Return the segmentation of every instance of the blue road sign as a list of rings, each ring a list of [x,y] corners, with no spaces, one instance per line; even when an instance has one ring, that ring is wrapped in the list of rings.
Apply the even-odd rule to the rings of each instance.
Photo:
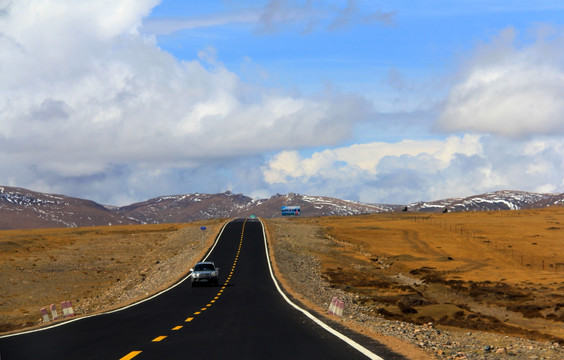
[[[281,211],[282,215],[285,216],[299,216],[301,212],[300,207],[301,206],[282,206]]]

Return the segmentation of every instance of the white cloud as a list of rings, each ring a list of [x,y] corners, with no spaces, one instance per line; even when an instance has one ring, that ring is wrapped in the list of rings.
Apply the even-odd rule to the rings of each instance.
[[[259,20],[260,14],[256,11],[250,10],[246,10],[235,13],[217,14],[202,17],[188,18],[161,18],[151,19],[145,22],[141,30],[146,33],[158,35],[168,35],[180,30],[199,28],[203,27],[218,26],[233,23],[252,23]]]
[[[339,164],[346,164],[347,171],[352,168],[356,169],[372,176],[378,175],[378,167],[386,157],[393,158],[408,157],[412,159],[422,155],[430,156],[436,161],[434,166],[438,169],[448,166],[449,162],[458,154],[472,156],[481,152],[481,147],[478,136],[466,136],[462,137],[450,137],[445,140],[430,140],[422,141],[406,140],[396,143],[379,143],[357,144],[351,146],[317,152],[308,158],[304,159],[295,151],[283,151],[272,158],[268,163],[268,167],[265,173],[265,180],[269,183],[284,183],[293,178],[300,178],[305,180],[318,175],[321,170],[329,174],[334,167],[339,172]]]
[[[445,131],[487,133],[517,138],[538,135],[564,135],[564,56],[555,49],[561,49],[564,44],[564,37],[559,33],[546,36],[546,27],[532,44],[518,46],[515,33],[512,29],[506,29],[490,43],[478,47],[461,75],[461,80],[451,90],[437,126]]]
[[[326,29],[331,31],[357,24],[377,24],[390,25],[394,20],[396,12],[372,11],[359,8],[354,0],[349,0],[341,7],[331,2],[319,1],[313,2],[309,1],[305,2],[288,0],[270,0],[263,6],[254,6],[250,7],[246,4],[241,5],[236,3],[230,4],[231,8],[228,12],[215,13],[192,17],[153,18],[148,20],[144,25],[142,31],[146,33],[162,35],[168,35],[181,30],[219,26],[230,24],[249,24],[255,27],[256,33],[267,34],[274,33],[290,27],[300,29],[302,34],[306,34],[318,29]]]
[[[383,143],[365,144],[321,151],[304,158],[295,152],[282,152],[275,155],[263,169],[264,181],[275,187],[310,194],[326,195],[367,202],[388,203],[405,203],[423,200],[430,200],[476,194],[493,190],[512,189],[531,191],[549,190],[554,191],[564,191],[560,175],[564,169],[564,146],[558,141],[547,139],[538,139],[528,142],[505,140],[490,136],[466,135],[462,137],[452,136],[444,140],[404,141],[395,144]]]
[[[117,0],[92,2],[53,0],[0,2],[0,164],[0,183],[84,197],[117,206],[163,194],[204,191],[219,192],[228,188],[261,197],[277,191],[326,195],[366,201],[400,203],[508,188],[535,191],[564,191],[564,146],[557,136],[564,134],[564,73],[561,35],[540,36],[533,43],[518,46],[512,31],[503,32],[494,42],[477,48],[449,94],[437,125],[444,131],[491,135],[463,135],[434,140],[404,140],[396,143],[370,142],[376,128],[385,139],[387,127],[400,133],[409,126],[413,138],[423,138],[434,109],[403,101],[392,109],[426,110],[425,116],[415,111],[401,116],[383,115],[375,122],[360,122],[374,115],[373,105],[360,95],[340,93],[329,86],[320,93],[307,97],[245,81],[224,66],[214,47],[202,48],[197,59],[180,61],[158,47],[155,38],[138,30],[158,0]],[[305,26],[310,30],[353,22],[369,21],[354,1],[337,10],[323,3],[272,2],[269,8],[201,22],[175,24],[169,31],[188,26],[198,27],[236,21],[255,22],[260,31],[272,31],[285,24],[303,25],[315,5],[324,11]],[[434,93],[414,86],[397,71],[389,75],[399,92]],[[362,129],[370,129],[362,139],[369,143],[329,148],[349,140]],[[324,148],[306,157],[302,149]],[[254,68],[253,60],[246,57],[243,67]],[[263,154],[274,154],[265,164]]]
[[[0,174],[0,183],[15,182],[19,186],[33,186],[38,178],[42,178],[41,186],[77,195],[96,184],[101,188],[119,183],[132,183],[140,189],[135,177],[146,177],[146,168],[161,169],[161,190],[157,180],[152,194],[162,194],[165,190],[182,188],[182,176],[201,179],[192,172],[218,161],[283,149],[334,144],[350,136],[356,122],[367,117],[372,111],[369,103],[360,96],[343,94],[330,89],[311,97],[303,97],[247,84],[223,66],[213,48],[202,49],[198,60],[180,61],[158,48],[153,38],[137,32],[143,20],[156,4],[155,0],[136,1],[120,0],[91,2],[54,0],[22,1],[9,2],[0,12],[0,122],[0,156],[4,161]],[[218,186],[191,184],[185,191],[201,188],[220,188],[232,169],[223,176],[209,175]],[[119,193],[122,186],[105,192]],[[113,197],[108,195],[102,200],[111,202]]]

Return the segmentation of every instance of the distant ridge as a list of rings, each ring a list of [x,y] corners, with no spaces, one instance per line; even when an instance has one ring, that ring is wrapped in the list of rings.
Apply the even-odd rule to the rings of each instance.
[[[558,205],[564,205],[564,193],[553,194],[549,193],[536,193],[521,191],[515,191],[503,190],[479,195],[475,195],[463,198],[456,198],[426,202],[419,202],[408,205],[407,208],[410,211],[435,212],[446,210],[456,212],[467,211],[515,210],[541,208]]]
[[[316,196],[308,196],[291,193],[287,195],[276,194],[269,199],[252,199],[241,194],[234,194],[228,191],[220,194],[193,194],[159,197],[142,202],[118,208],[117,212],[123,216],[136,219],[144,223],[185,222],[213,218],[247,217],[253,215],[264,217],[272,217],[281,216],[281,207],[287,205],[300,206],[304,215],[309,216],[352,215],[366,213],[393,211],[397,206],[376,205]]]
[[[34,228],[67,227],[188,222],[213,218],[247,217],[253,215],[267,218],[281,216],[280,208],[287,205],[300,206],[302,216],[312,217],[338,215],[353,215],[373,213],[403,211],[420,212],[512,210],[538,208],[564,204],[564,194],[544,194],[519,191],[500,191],[467,197],[415,203],[403,205],[370,204],[319,196],[312,196],[290,193],[286,195],[277,194],[268,199],[253,199],[242,194],[234,194],[229,191],[217,194],[191,194],[162,196],[122,207],[104,206],[92,201],[60,195],[37,192],[21,188],[2,186],[0,190],[0,229],[27,229]]]
[[[84,226],[130,224],[139,223],[135,220],[130,219],[95,202],[61,195],[42,193],[20,188],[0,186],[0,229],[20,229],[62,227],[80,227]]]

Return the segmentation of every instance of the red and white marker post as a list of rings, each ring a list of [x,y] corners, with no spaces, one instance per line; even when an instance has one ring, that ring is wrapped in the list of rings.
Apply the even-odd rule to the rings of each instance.
[[[344,307],[344,302],[340,300],[336,297],[332,297],[331,303],[327,311],[328,313],[333,314],[338,316],[342,316],[343,315]]]
[[[46,323],[50,322],[50,320],[49,316],[45,307],[44,307],[40,309],[41,315],[42,313],[43,322]]]
[[[55,304],[51,304],[50,307],[52,317],[53,321],[59,319],[58,314]]]
[[[72,317],[75,315],[74,312],[72,305],[70,301],[65,301],[61,303],[61,306],[63,311],[63,315],[65,318],[68,317]]]

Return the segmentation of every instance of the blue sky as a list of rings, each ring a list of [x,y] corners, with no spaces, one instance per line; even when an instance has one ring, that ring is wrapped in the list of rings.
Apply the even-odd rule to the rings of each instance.
[[[0,0],[0,133],[0,184],[93,199],[103,204],[124,205],[161,195],[201,192],[214,193],[228,190],[263,199],[277,193],[294,192],[378,203],[404,203],[470,195],[495,190],[510,189],[543,192],[564,192],[564,53],[564,5],[557,1],[220,1],[103,0],[95,2],[48,0]]]

